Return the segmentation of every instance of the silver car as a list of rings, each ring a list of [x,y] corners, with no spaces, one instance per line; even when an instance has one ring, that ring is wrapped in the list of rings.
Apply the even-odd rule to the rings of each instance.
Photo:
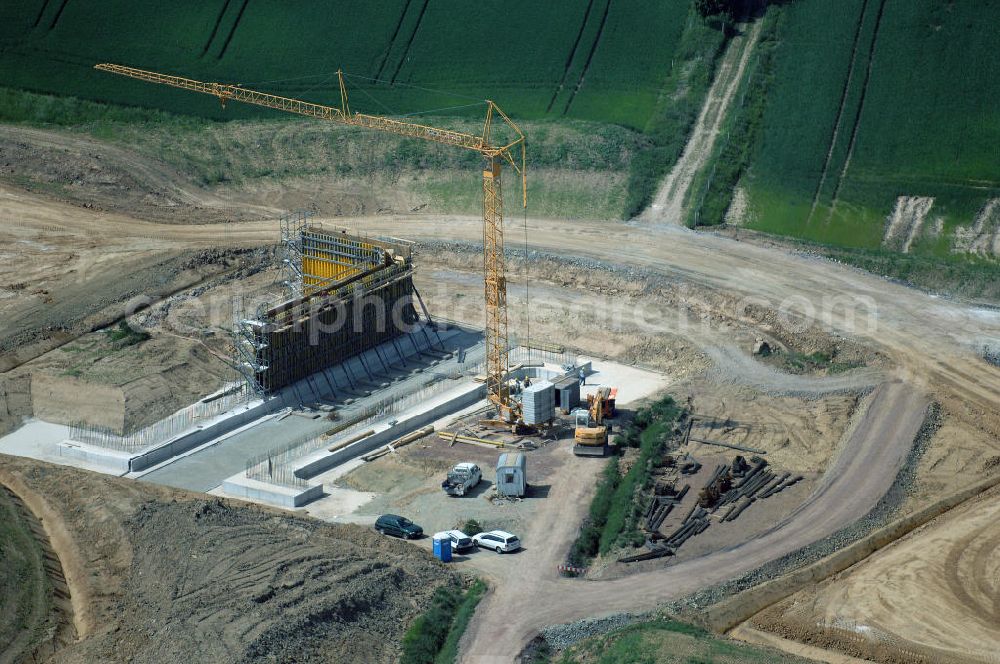
[[[472,539],[475,544],[481,548],[491,549],[500,554],[516,551],[522,547],[518,537],[505,531],[498,530],[476,534]]]

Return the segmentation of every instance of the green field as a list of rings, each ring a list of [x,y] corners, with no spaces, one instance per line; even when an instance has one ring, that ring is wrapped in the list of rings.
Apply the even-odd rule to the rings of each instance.
[[[11,495],[5,487],[0,487],[0,567],[0,661],[15,661],[28,660],[35,645],[44,638],[45,623],[49,609],[48,583],[43,566],[43,553],[28,524],[19,511]]]
[[[180,1],[163,6],[117,0],[28,0],[0,5],[0,79],[8,90],[0,92],[0,121],[60,124],[116,140],[133,133],[129,144],[150,145],[148,134],[162,135],[182,127],[186,133],[220,133],[173,116],[217,120],[290,120],[279,112],[233,104],[224,110],[210,97],[118,77],[91,69],[96,62],[113,62],[206,80],[232,82],[263,91],[339,105],[336,69],[345,69],[352,110],[411,118],[425,123],[478,131],[485,109],[482,99],[492,98],[528,131],[529,164],[535,173],[531,213],[546,216],[630,217],[646,206],[658,181],[677,158],[705,94],[724,36],[698,18],[687,0],[646,3],[635,0],[576,0],[560,3],[516,2],[486,4],[439,0],[394,0],[376,3],[299,1],[291,5],[240,0]],[[439,211],[471,211],[479,207],[452,175],[425,177],[428,167],[465,167],[475,156],[446,157],[431,148],[365,135],[378,154],[395,149],[401,156],[384,160],[390,183],[402,172],[416,176],[411,190],[430,197]],[[207,184],[250,178],[301,175],[303,170],[364,175],[357,150],[290,167],[272,167],[282,154],[241,165],[242,153],[182,163],[183,148],[160,153]],[[619,144],[618,155],[592,160],[592,142],[602,151],[611,143]],[[174,116],[129,113],[129,106],[168,112]],[[68,103],[24,95],[25,91],[81,101]],[[87,100],[112,105],[87,108]],[[265,135],[267,128],[243,134]],[[552,135],[564,137],[553,147]],[[142,127],[130,133],[128,123]]]
[[[534,663],[549,662],[553,664],[805,664],[809,660],[719,637],[691,625],[667,620],[631,625],[604,635],[591,637],[576,644],[558,656],[545,655],[535,658]]]
[[[940,226],[936,233],[927,222],[911,248],[914,253],[942,257],[952,250],[951,237],[957,225],[970,225],[987,200],[1000,195],[1000,165],[996,147],[1000,142],[1000,118],[996,101],[1000,95],[1000,58],[996,57],[995,23],[1000,16],[1000,2],[941,2],[937,0],[846,0],[836,3],[820,0],[803,0],[770,9],[777,13],[776,42],[767,82],[749,93],[764,100],[762,129],[748,150],[751,155],[742,175],[752,209],[751,227],[828,244],[873,249],[881,246],[886,220],[899,196],[929,196],[935,199],[929,218]]]
[[[519,119],[568,117],[616,123],[643,130],[659,99],[662,82],[670,75],[676,47],[690,12],[688,0],[647,3],[636,0],[574,0],[555,4],[520,0],[504,3],[471,3],[454,0],[388,0],[370,3],[305,0],[290,3],[259,3],[246,0],[179,0],[169,3],[144,3],[127,0],[23,0],[0,5],[0,78],[7,86],[118,103],[143,105],[210,117],[223,117],[216,102],[178,91],[156,90],[144,84],[120,80],[91,70],[93,63],[109,61],[205,79],[226,81],[323,102],[338,100],[335,69],[349,72],[355,108],[371,112],[405,114],[471,103],[490,97]]]

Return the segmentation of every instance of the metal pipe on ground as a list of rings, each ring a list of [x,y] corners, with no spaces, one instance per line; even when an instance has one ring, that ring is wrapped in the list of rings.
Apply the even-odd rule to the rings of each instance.
[[[389,443],[383,448],[370,454],[361,457],[364,461],[368,462],[376,459],[390,452],[413,442],[418,439],[428,435],[434,431],[433,425],[429,425],[405,435]]]
[[[374,429],[370,429],[355,435],[343,441],[339,442],[328,448],[328,452],[335,452],[351,444],[375,434]]]
[[[495,441],[456,433],[440,432],[439,437],[452,443],[459,442],[470,444],[488,445],[497,448],[501,448],[505,447],[504,441]]]
[[[765,450],[717,441],[689,437],[689,441],[716,446],[757,454],[766,454]]]

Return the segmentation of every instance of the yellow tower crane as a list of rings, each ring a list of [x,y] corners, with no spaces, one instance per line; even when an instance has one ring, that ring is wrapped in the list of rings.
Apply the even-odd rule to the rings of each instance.
[[[525,137],[519,127],[492,101],[486,100],[486,114],[482,135],[477,135],[413,123],[382,116],[351,112],[342,71],[338,70],[341,103],[339,108],[271,94],[244,88],[238,85],[199,81],[116,64],[100,63],[95,69],[140,80],[184,89],[217,97],[224,107],[227,101],[231,100],[324,120],[445,144],[478,152],[484,157],[483,184],[483,225],[487,366],[487,394],[502,418],[510,422],[520,420],[520,405],[511,399],[507,382],[508,364],[508,330],[503,232],[503,206],[501,180],[502,163],[505,158],[522,178],[522,203],[526,208],[526,182]],[[495,114],[514,132],[507,143],[493,144],[493,125]],[[514,151],[519,149],[519,154],[516,160]]]

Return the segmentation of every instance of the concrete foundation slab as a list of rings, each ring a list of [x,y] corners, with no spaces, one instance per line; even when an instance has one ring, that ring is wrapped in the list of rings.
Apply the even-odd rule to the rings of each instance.
[[[222,484],[222,490],[226,495],[285,508],[293,508],[300,507],[324,495],[322,484],[301,488],[287,487],[247,478],[241,474],[224,480]]]

